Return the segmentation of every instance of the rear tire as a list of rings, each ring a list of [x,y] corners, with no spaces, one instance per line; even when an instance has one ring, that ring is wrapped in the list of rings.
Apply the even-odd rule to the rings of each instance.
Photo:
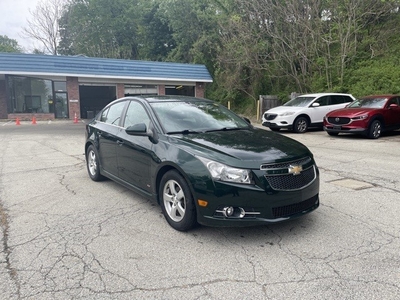
[[[308,127],[308,121],[306,117],[299,116],[301,117],[296,118],[293,124],[293,131],[296,133],[304,133],[307,131]]]
[[[159,190],[159,200],[164,216],[171,227],[179,231],[187,231],[193,228],[197,225],[196,210],[194,200],[187,183],[183,177],[175,170],[171,170],[164,174],[161,180]]]
[[[378,120],[374,120],[370,125],[368,131],[368,138],[372,139],[376,139],[380,137],[382,133],[382,123]]]

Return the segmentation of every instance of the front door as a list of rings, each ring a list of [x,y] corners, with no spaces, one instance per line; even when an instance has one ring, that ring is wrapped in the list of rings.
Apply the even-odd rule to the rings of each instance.
[[[67,118],[69,117],[68,110],[68,104],[67,93],[65,92],[58,92],[56,93],[55,94],[55,118]]]

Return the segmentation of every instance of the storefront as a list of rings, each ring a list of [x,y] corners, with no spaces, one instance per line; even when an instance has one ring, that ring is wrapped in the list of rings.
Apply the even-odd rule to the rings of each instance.
[[[34,116],[38,119],[86,118],[92,118],[100,109],[113,100],[127,95],[157,95],[174,94],[204,97],[205,85],[213,80],[204,65],[198,65],[157,62],[136,61],[68,56],[54,56],[12,53],[0,53],[0,119],[30,119]]]

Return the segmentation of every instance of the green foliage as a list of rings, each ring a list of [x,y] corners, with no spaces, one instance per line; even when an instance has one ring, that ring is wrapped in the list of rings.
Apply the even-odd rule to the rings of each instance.
[[[0,35],[0,52],[22,52],[22,48],[21,48],[16,40],[8,38],[6,35]]]
[[[351,89],[350,91],[354,96],[358,97],[373,94],[400,94],[400,64],[398,58],[394,58],[372,59],[371,60],[360,63],[352,70],[350,70],[346,76],[348,85]]]
[[[206,64],[215,82],[207,85],[206,96],[225,105],[229,102],[234,111],[255,113],[259,95],[277,95],[282,102],[286,102],[292,92],[347,92],[358,96],[377,93],[400,93],[399,67],[400,39],[396,34],[400,23],[400,13],[397,8],[399,1],[353,0],[321,1],[275,0],[71,0],[60,21],[61,33],[59,53],[69,55],[84,54],[88,56]]]

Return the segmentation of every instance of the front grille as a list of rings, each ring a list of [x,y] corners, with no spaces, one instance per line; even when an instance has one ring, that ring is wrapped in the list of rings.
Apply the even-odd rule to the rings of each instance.
[[[279,169],[284,168],[288,168],[292,165],[304,165],[312,161],[310,157],[307,157],[296,161],[285,162],[272,164],[264,164],[260,166],[260,170]]]
[[[299,175],[288,174],[280,175],[264,175],[264,176],[272,189],[277,190],[285,191],[296,190],[303,188],[309,185],[316,178],[316,174],[315,167],[313,166],[307,169],[302,171]]]
[[[273,211],[273,215],[275,218],[286,217],[300,213],[309,209],[316,205],[318,198],[318,193],[317,195],[302,202],[297,203],[285,206],[277,207],[273,208],[272,211]]]
[[[345,117],[328,117],[328,122],[335,125],[342,125],[349,124],[351,120],[349,119],[351,118]]]
[[[268,120],[272,120],[276,118],[277,116],[277,114],[272,114],[266,113],[264,116],[265,119]]]

